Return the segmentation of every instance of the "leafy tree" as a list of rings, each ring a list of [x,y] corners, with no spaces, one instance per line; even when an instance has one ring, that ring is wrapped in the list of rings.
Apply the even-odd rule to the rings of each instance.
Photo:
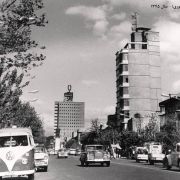
[[[44,26],[47,22],[46,17],[44,13],[39,12],[43,7],[43,0],[4,0],[0,5],[0,29],[1,33],[0,39],[1,43],[0,48],[0,97],[0,122],[5,121],[12,119],[12,112],[16,110],[18,101],[19,103],[19,98],[22,93],[22,88],[30,82],[25,82],[24,78],[24,74],[29,75],[29,71],[33,68],[41,65],[45,57],[42,53],[38,54],[33,51],[40,45],[31,37],[32,32],[32,28]],[[45,47],[40,47],[43,49]]]
[[[180,140],[180,134],[179,129],[178,131],[176,127],[176,123],[173,119],[169,120],[166,124],[161,127],[161,131],[160,132],[156,134],[156,137],[157,141],[161,142],[163,145],[164,151],[166,151],[170,149],[173,150],[175,148],[176,142],[177,144]]]
[[[28,103],[24,103],[18,102],[16,106],[16,111],[14,111],[11,113],[13,117],[13,121],[12,123],[20,127],[31,127],[35,141],[39,143],[41,143],[45,142],[43,126],[42,120],[40,118],[37,114],[34,108],[35,107],[30,106],[30,104]]]
[[[156,141],[156,133],[158,133],[160,131],[159,126],[160,126],[159,121],[158,115],[155,113],[153,113],[149,118],[149,122],[147,126],[146,125],[145,129],[140,133],[144,135],[142,136],[145,136],[146,142],[149,141]]]
[[[91,119],[91,124],[90,131],[86,133],[82,134],[80,140],[82,144],[96,144],[101,143],[101,134],[102,126],[98,119],[93,119],[92,121]]]

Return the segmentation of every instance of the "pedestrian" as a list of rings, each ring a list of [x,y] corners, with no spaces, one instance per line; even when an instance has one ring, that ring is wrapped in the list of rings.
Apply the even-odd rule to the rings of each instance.
[[[117,158],[120,158],[121,154],[120,156],[120,150],[121,149],[117,148]]]
[[[109,146],[108,151],[110,155],[110,158],[114,158],[115,159],[113,151],[113,149],[114,148],[110,147]]]

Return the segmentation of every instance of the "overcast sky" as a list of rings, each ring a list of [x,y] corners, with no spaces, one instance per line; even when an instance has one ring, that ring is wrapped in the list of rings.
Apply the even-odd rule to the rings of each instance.
[[[162,92],[167,94],[180,92],[180,13],[180,9],[178,9],[180,2],[177,0],[111,0],[45,0],[45,10],[49,22],[47,26],[33,32],[33,37],[48,48],[44,52],[47,58],[42,66],[30,72],[36,76],[31,82],[29,86],[24,89],[23,99],[27,101],[38,97],[38,101],[31,103],[43,119],[46,132],[46,135],[53,135],[54,113],[54,101],[58,100],[63,101],[63,93],[67,91],[67,86],[71,83],[74,94],[74,101],[80,101],[85,102],[85,118],[88,123],[91,119],[98,118],[104,122],[107,120],[107,115],[115,113],[116,100],[115,53],[125,45],[130,40],[131,24],[131,14],[138,11],[138,25],[148,27],[160,32],[160,43],[162,66]],[[36,89],[40,92],[32,94],[27,92]],[[163,8],[163,5],[167,5],[167,8]],[[161,5],[156,7],[150,5]]]

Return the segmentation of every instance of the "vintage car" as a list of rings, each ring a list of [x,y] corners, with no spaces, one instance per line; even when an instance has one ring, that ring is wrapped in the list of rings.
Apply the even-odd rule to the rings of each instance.
[[[180,168],[180,143],[177,143],[176,146],[175,151],[172,151],[172,153],[170,149],[169,152],[165,157],[163,161],[163,164],[166,169],[171,169],[173,166],[176,167]]]
[[[108,152],[109,151],[106,151],[103,145],[86,145],[83,152],[80,154],[80,158],[81,166],[87,165],[85,166],[87,166],[92,163],[99,163],[103,166],[105,164],[107,165],[105,166],[110,166],[110,156]]]
[[[149,162],[148,161],[148,153],[147,148],[143,147],[136,147],[135,152],[135,158],[136,162],[145,161]]]
[[[62,148],[58,150],[57,154],[57,158],[68,158],[68,151],[64,148]]]
[[[72,148],[70,149],[69,150],[69,155],[76,155],[76,149]]]
[[[0,176],[0,180],[4,179],[4,177],[20,176],[24,176],[24,175],[28,176],[28,180],[34,180],[35,167],[34,164],[34,148],[35,146],[33,138],[31,129],[29,128],[19,128],[15,127],[13,128],[6,128],[0,129]]]
[[[81,149],[78,149],[77,147],[75,154],[75,156],[77,156],[81,154]]]
[[[35,149],[34,160],[35,158],[35,164],[36,170],[41,169],[43,169],[46,173],[48,169],[48,166],[49,156],[47,151],[45,147],[43,146],[45,145],[37,145]]]
[[[155,163],[162,163],[165,156],[166,155],[162,153],[162,144],[158,142],[152,142],[150,143],[145,143],[146,148],[147,146],[148,152],[148,160],[151,165],[153,165]]]

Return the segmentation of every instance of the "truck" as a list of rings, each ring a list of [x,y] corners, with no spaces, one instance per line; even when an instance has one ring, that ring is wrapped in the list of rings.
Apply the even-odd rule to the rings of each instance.
[[[180,143],[177,143],[175,149],[175,151],[170,151],[169,149],[169,154],[168,154],[165,156],[163,164],[166,169],[171,169],[173,166],[176,167],[180,168]]]
[[[154,165],[154,163],[161,162],[162,164],[165,157],[165,155],[166,154],[162,153],[162,144],[158,142],[150,142],[152,143],[147,143],[146,142],[145,147],[147,147],[148,151],[148,160],[149,164]]]

